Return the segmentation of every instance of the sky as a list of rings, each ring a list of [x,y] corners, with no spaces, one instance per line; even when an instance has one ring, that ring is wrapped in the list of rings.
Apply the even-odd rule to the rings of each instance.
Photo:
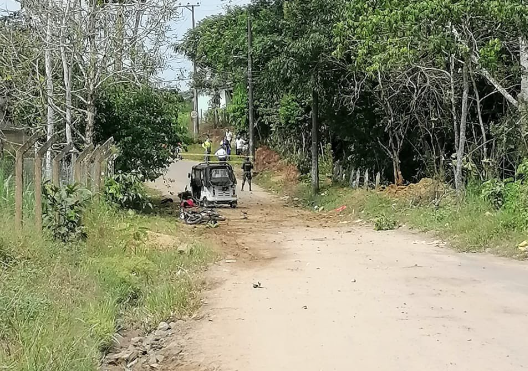
[[[187,89],[189,82],[189,74],[193,68],[191,62],[184,57],[175,55],[171,55],[168,51],[166,55],[168,59],[168,68],[159,75],[166,85],[176,86],[183,90]],[[197,22],[206,17],[215,14],[222,13],[226,5],[243,5],[249,3],[251,0],[183,0],[179,1],[182,5],[193,4],[199,4],[195,11],[195,17]],[[175,42],[181,39],[185,32],[192,27],[192,19],[190,10],[182,8],[182,17],[173,23],[171,35]],[[0,0],[0,12],[7,10],[15,10],[19,9],[19,3],[14,0]],[[203,98],[200,104],[200,109],[205,105],[204,110],[206,110],[207,102],[208,98]]]
[[[195,17],[197,23],[208,16],[220,13],[222,13],[226,5],[243,5],[249,3],[251,0],[181,0],[182,5],[189,4],[199,4],[200,6],[195,9]],[[162,79],[168,82],[181,79],[182,68],[185,80],[178,84],[181,88],[185,89],[192,66],[191,62],[183,57],[179,56],[175,56],[170,64],[170,66],[162,75]],[[173,36],[175,40],[179,40],[185,33],[188,29],[192,28],[192,20],[191,13],[188,9],[183,9],[182,18],[173,25]],[[0,0],[0,4],[4,1],[14,1],[12,0]]]

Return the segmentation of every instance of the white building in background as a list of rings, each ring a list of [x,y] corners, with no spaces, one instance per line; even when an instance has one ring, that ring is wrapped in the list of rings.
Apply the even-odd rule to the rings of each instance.
[[[209,103],[211,99],[211,96],[206,94],[200,94],[198,100],[198,104],[199,114],[205,116],[206,113],[209,109]],[[222,90],[220,93],[220,108],[224,108],[231,102],[232,96],[232,91],[230,90]]]

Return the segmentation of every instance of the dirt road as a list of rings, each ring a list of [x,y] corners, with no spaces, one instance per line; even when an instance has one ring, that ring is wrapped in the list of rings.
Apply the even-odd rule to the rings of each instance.
[[[214,231],[224,247],[225,255],[237,263],[219,263],[208,274],[213,287],[206,295],[201,320],[193,321],[186,336],[183,363],[159,365],[162,370],[280,371],[375,370],[472,370],[520,370],[528,368],[528,314],[528,264],[480,255],[463,255],[438,246],[422,236],[403,231],[375,232],[370,227],[338,223],[335,219],[284,207],[282,201],[257,188],[252,194],[242,193],[239,210],[225,210],[231,220]],[[167,176],[177,180],[169,186],[175,191],[183,188],[190,163],[180,162],[171,167]],[[161,181],[157,188],[168,191]],[[263,288],[252,288],[259,281]]]

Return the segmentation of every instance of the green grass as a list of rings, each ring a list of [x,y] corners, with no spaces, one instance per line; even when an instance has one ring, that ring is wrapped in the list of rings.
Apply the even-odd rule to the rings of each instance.
[[[360,219],[372,222],[373,228],[381,230],[392,229],[401,224],[413,229],[426,232],[432,231],[441,238],[449,242],[451,247],[464,252],[490,252],[498,255],[522,259],[527,259],[527,254],[519,250],[517,246],[523,241],[528,239],[528,220],[524,220],[521,213],[509,209],[497,210],[487,201],[482,198],[478,190],[470,187],[463,202],[457,202],[454,197],[445,196],[437,206],[430,200],[422,200],[396,199],[381,192],[350,189],[346,187],[326,184],[317,195],[312,195],[308,181],[294,184],[276,180],[275,174],[268,172],[264,172],[255,177],[258,184],[276,193],[289,195],[292,199],[296,197],[307,208],[313,211],[315,206],[329,212],[346,204],[347,209],[341,213],[352,219]]]
[[[138,327],[146,331],[153,328],[162,320],[191,314],[199,305],[198,293],[202,284],[199,273],[203,267],[216,258],[211,250],[202,244],[191,239],[183,241],[184,235],[173,216],[143,215],[121,211],[102,204],[94,204],[85,215],[88,237],[86,241],[68,245],[55,242],[37,232],[32,223],[26,223],[22,235],[15,235],[13,219],[10,211],[0,207],[0,370],[41,371],[96,370],[101,354],[113,347],[116,332],[124,328]],[[148,231],[159,233],[169,239],[174,238],[174,246],[184,241],[192,246],[188,253],[182,254],[171,248],[153,245]]]
[[[9,213],[14,215],[15,195],[15,181],[14,158],[6,156],[0,162],[0,210],[4,213]],[[34,194],[33,179],[28,179],[32,173],[31,169],[28,170],[26,163],[26,174],[24,179],[23,208],[24,215],[29,218],[33,217],[34,203]]]

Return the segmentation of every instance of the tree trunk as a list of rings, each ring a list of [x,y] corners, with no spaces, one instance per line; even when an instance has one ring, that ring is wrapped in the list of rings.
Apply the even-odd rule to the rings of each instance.
[[[483,145],[483,160],[486,160],[488,155],[487,146],[487,138],[486,131],[483,120],[482,115],[482,110],[480,96],[476,82],[474,76],[472,68],[471,67],[469,72],[471,77],[473,87],[477,106],[477,111],[479,123],[481,130],[482,138],[483,142],[482,147]]]
[[[116,73],[120,73],[123,69],[123,47],[125,40],[125,34],[124,27],[125,29],[124,20],[124,6],[125,6],[122,2],[118,2],[117,7],[117,12],[116,29],[117,37],[116,54],[114,60],[114,68]]]
[[[52,22],[50,9],[51,5],[48,1],[48,8],[46,32],[46,47],[44,53],[45,63],[46,85],[47,107],[47,139],[50,139],[54,132],[54,119],[53,96],[54,92],[53,79],[53,73],[51,49],[51,42],[52,38],[51,29]],[[45,175],[47,179],[51,178],[51,150],[48,150],[46,154],[45,170]]]
[[[319,155],[318,150],[319,146],[318,119],[318,99],[319,99],[317,91],[314,89],[312,92],[312,143],[311,152],[312,160],[311,175],[312,191],[315,195],[319,190],[319,168],[318,159]]]
[[[520,55],[521,77],[521,91],[518,98],[519,102],[519,106],[521,117],[521,126],[525,134],[528,129],[528,40],[524,37],[520,37]]]
[[[73,143],[71,127],[72,121],[72,101],[71,78],[71,69],[67,58],[64,34],[64,30],[67,29],[66,23],[69,16],[70,4],[69,0],[66,5],[66,9],[63,18],[60,37],[60,50],[63,68],[63,74],[65,93],[65,124],[66,140],[67,144]]]
[[[214,111],[214,127],[215,129],[219,127],[219,121],[218,108],[215,108]]]
[[[71,126],[72,122],[72,111],[71,113],[72,105],[71,77],[71,71],[68,65],[68,63],[64,49],[64,47],[61,47],[61,51],[63,63],[64,74],[65,96],[65,102],[66,106],[65,111],[65,124],[66,140],[67,144],[71,144],[73,142]]]
[[[463,68],[463,84],[462,105],[461,112],[460,125],[459,142],[457,150],[457,159],[455,173],[455,185],[457,194],[460,198],[463,194],[464,187],[463,174],[463,164],[465,148],[466,136],[466,132],[468,109],[468,97],[469,91],[468,72],[467,63],[472,63],[468,60]]]
[[[94,132],[95,120],[96,111],[95,102],[93,88],[90,88],[88,94],[87,101],[86,134],[85,132],[86,140],[86,145],[94,144],[93,143]]]
[[[455,67],[455,60],[454,55],[450,55],[450,97],[452,114],[453,122],[455,137],[455,148],[458,152],[459,139],[458,122],[456,108],[456,96],[455,92],[456,92],[454,79]]]
[[[396,186],[402,186],[404,182],[404,181],[401,170],[401,165],[399,156],[399,152],[393,151],[392,159],[395,183]]]
[[[136,15],[135,22],[132,34],[131,47],[131,51],[130,49],[131,56],[130,56],[132,64],[132,68],[137,71],[137,60],[139,52],[138,49],[138,39],[139,27],[140,27],[143,14],[143,6],[144,0],[136,0]]]
[[[91,145],[93,142],[96,109],[95,106],[95,98],[96,76],[97,78],[96,67],[97,59],[96,52],[96,21],[95,17],[97,2],[96,0],[91,0],[90,13],[88,23],[88,33],[89,55],[89,69],[87,73],[87,93],[86,106],[87,115],[86,120],[85,139],[86,145]]]
[[[400,159],[401,147],[402,141],[399,140],[397,135],[390,127],[388,131],[389,137],[389,145],[390,149],[388,148],[386,149],[391,159],[393,164],[394,180],[395,185],[399,186],[403,186],[404,180],[401,171],[401,163]],[[390,112],[392,113],[392,109]]]

